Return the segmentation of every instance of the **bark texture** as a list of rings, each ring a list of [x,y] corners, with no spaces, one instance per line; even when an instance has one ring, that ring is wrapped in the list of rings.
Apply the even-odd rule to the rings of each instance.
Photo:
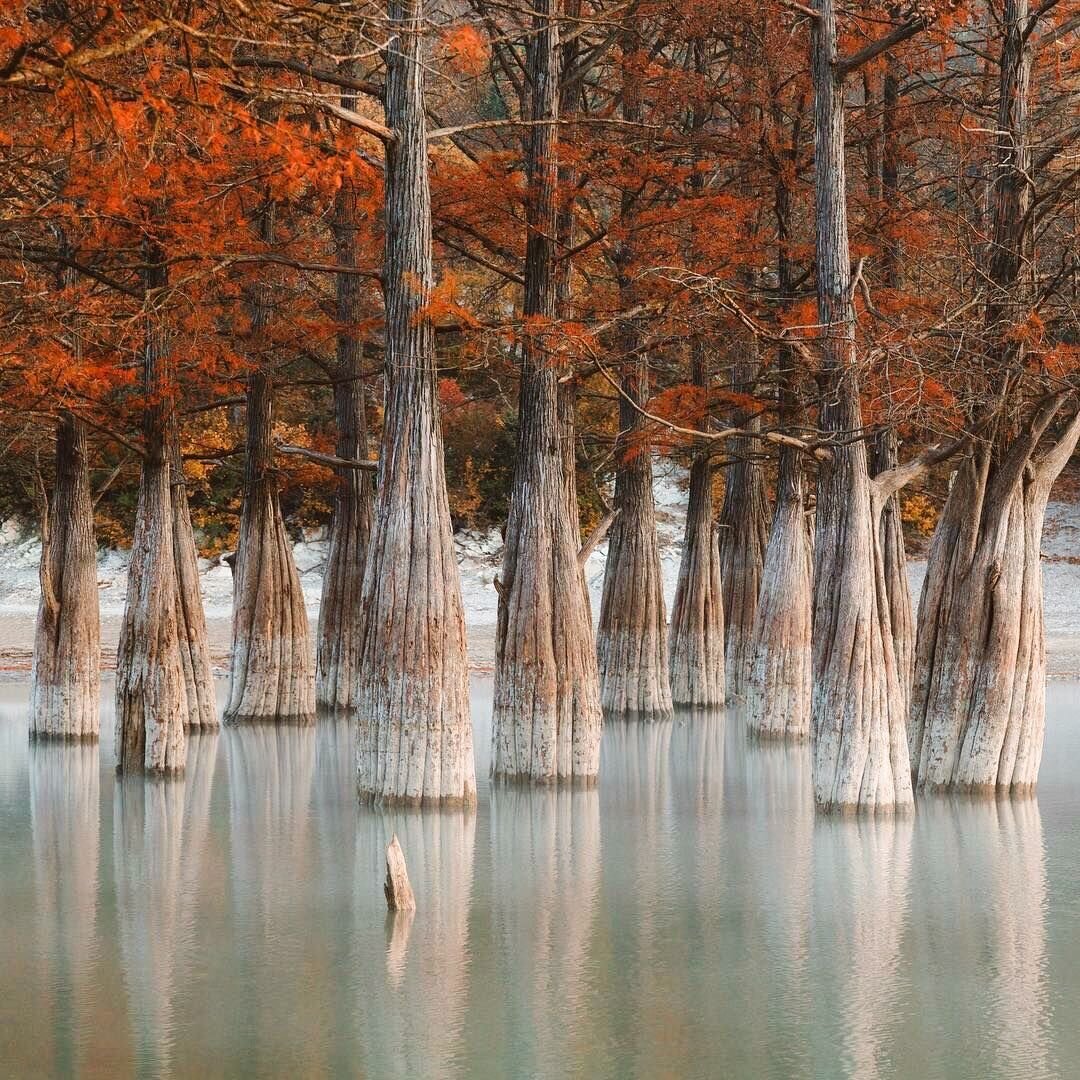
[[[54,494],[42,517],[40,577],[42,596],[38,611],[31,676],[30,731],[31,738],[97,739],[99,734],[100,656],[100,625],[93,510],[89,479],[85,425],[69,412],[61,412],[56,427],[56,466]]]
[[[540,328],[526,339],[522,352],[517,456],[500,581],[493,716],[492,774],[500,778],[520,778],[543,783],[593,780],[598,772],[601,719],[596,653],[584,573],[578,562],[579,524],[569,504],[565,447],[567,416],[560,412],[559,378],[563,367],[547,349],[548,337]],[[531,129],[527,158],[529,187],[524,314],[542,327],[556,318],[557,291],[554,270],[556,221],[557,127],[540,123]],[[529,52],[532,120],[557,118],[558,36],[555,5],[545,0],[537,6]]]
[[[881,514],[879,543],[881,548],[886,591],[899,681],[904,700],[904,710],[906,715],[910,698],[914,666],[916,627],[907,573],[907,559],[898,494],[893,493],[885,502]],[[888,428],[880,432],[872,446],[871,459],[871,471],[876,476],[899,465],[896,432]]]
[[[651,455],[645,440],[642,416],[626,398],[620,400],[620,435],[616,449],[617,468],[614,503],[617,516],[611,529],[597,636],[597,647],[602,707],[608,716],[648,719],[670,718],[672,712],[665,604],[655,517]],[[623,378],[623,392],[640,405],[647,399],[647,367],[643,360],[633,362],[633,371]]]
[[[1008,458],[993,468],[991,448],[983,446],[961,464],[933,540],[919,611],[919,629],[909,731],[912,766],[919,789],[950,789],[971,792],[1030,792],[1036,783],[1044,743],[1046,666],[1042,571],[1040,553],[1045,508],[1053,482],[1080,438],[1080,417],[1075,417],[1050,451],[1034,458],[1031,450],[1048,418],[1012,447]]]
[[[386,877],[384,885],[384,892],[389,910],[410,912],[415,910],[416,906],[414,894],[410,883],[404,854],[396,834],[394,834],[386,850]]]
[[[752,642],[750,670],[746,691],[746,713],[749,730],[758,737],[800,740],[809,738],[811,721],[812,667],[813,556],[810,530],[806,521],[803,470],[796,449],[782,449],[776,503],[763,569],[761,591]]]
[[[715,532],[712,492],[713,470],[707,448],[695,456],[690,468],[687,512],[681,562],[671,616],[669,647],[671,696],[674,706],[710,708],[723,706],[725,698],[724,671],[724,616],[719,551]],[[692,377],[695,385],[708,388],[702,345],[696,340],[692,345]]]
[[[247,452],[244,499],[235,567],[231,675],[225,722],[259,722],[312,723],[315,714],[314,675],[304,597],[278,499],[278,484],[272,461],[272,383],[267,375],[258,371],[250,377],[247,398]]]
[[[341,469],[338,474],[317,631],[316,698],[318,709],[338,713],[354,709],[360,652],[360,610],[364,568],[371,528],[373,495],[370,474],[356,469]],[[351,273],[340,273],[336,283],[337,320],[339,324],[334,389],[338,456],[350,460],[367,460],[368,444],[362,364],[363,350],[356,328],[362,317],[362,279]],[[357,232],[360,224],[355,182],[347,178],[336,196],[334,230],[338,265],[351,267],[358,265]],[[342,93],[342,107],[354,108],[356,97]]]
[[[815,799],[821,808],[839,811],[889,811],[912,806],[912,794],[903,702],[889,618],[879,526],[882,499],[868,473],[865,443],[859,441],[833,447],[831,459],[819,468],[815,542],[813,682],[811,735]],[[818,319],[822,325],[821,358],[824,398],[820,423],[826,433],[849,433],[862,427],[856,359],[845,183],[845,127],[843,82],[836,69],[837,25],[833,0],[819,0],[812,30],[812,60],[816,121],[815,164]]]
[[[177,579],[177,626],[187,708],[187,727],[192,728],[209,728],[218,726],[213,675],[198,569],[198,559],[184,479],[178,432],[174,423],[170,425],[170,479],[174,550]]]
[[[425,121],[422,43],[423,12],[420,0],[391,0],[389,11],[393,36],[387,48],[386,118],[398,137],[387,149],[385,204],[386,375],[384,420],[374,527],[363,580],[360,633],[358,787],[362,798],[392,801],[474,804],[475,780],[464,621],[445,480],[442,436],[438,409],[433,325],[424,313],[433,284],[430,195]]]
[[[629,319],[621,335],[621,351],[625,357],[619,411],[619,432],[615,448],[616,465],[614,503],[617,515],[610,535],[597,637],[597,645],[602,707],[609,716],[650,719],[667,718],[672,714],[665,604],[655,517],[651,455],[645,419],[638,410],[648,399],[648,362],[643,329],[638,319]],[[629,311],[636,303],[630,270],[636,214],[636,196],[628,192],[622,196],[621,223],[627,239],[617,247],[615,259],[621,308]],[[623,78],[622,115],[628,123],[640,122],[639,80],[628,70]],[[640,45],[635,35],[627,31],[622,42],[624,64]]]
[[[1075,416],[1041,454],[1037,448],[1065,401],[1061,394],[1037,408],[1024,404],[1015,374],[1028,366],[1024,342],[1010,332],[1033,308],[1034,191],[1028,115],[1032,57],[1030,42],[1031,12],[1027,0],[1006,0],[1002,20],[996,148],[991,193],[994,239],[987,252],[986,373],[1003,387],[994,428],[961,464],[934,536],[920,607],[909,733],[913,770],[920,789],[1028,793],[1036,784],[1042,752],[1045,715],[1045,638],[1040,551],[1045,509],[1052,485],[1080,439],[1080,415]]]
[[[740,437],[731,440],[731,453],[736,459],[726,473],[724,498],[719,521],[720,572],[723,589],[725,637],[726,692],[729,700],[741,699],[745,693],[751,665],[753,635],[769,533],[767,496],[761,466],[746,457],[759,449],[753,440]],[[732,366],[732,385],[736,393],[752,393],[757,371],[756,361]],[[739,421],[752,430],[760,423],[757,419],[742,417]]]
[[[118,647],[116,677],[116,751],[118,771],[182,772],[186,758],[185,725],[189,716],[177,616],[179,608],[170,470],[166,444],[171,388],[168,339],[152,314],[147,320],[143,362],[143,383],[148,403],[144,412],[145,449],[128,575],[128,585]],[[147,275],[148,288],[165,285],[165,269],[158,263]],[[156,263],[159,255],[154,251],[150,258]]]

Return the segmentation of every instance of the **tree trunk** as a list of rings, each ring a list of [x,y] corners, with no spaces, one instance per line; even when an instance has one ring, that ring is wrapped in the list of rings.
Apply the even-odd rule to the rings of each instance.
[[[898,494],[893,494],[886,500],[881,514],[879,542],[883,556],[885,584],[899,681],[904,701],[904,711],[906,716],[910,698],[914,665],[915,639],[916,634],[913,607],[907,573],[907,560]],[[899,465],[896,432],[889,427],[879,433],[871,448],[871,469],[875,476]]]
[[[184,479],[179,434],[174,421],[170,426],[170,483],[172,502],[173,539],[177,578],[177,624],[187,706],[187,726],[191,728],[218,727],[214,682],[198,568],[198,559]]]
[[[300,580],[279,505],[277,480],[272,461],[272,383],[268,375],[258,371],[250,377],[247,395],[247,454],[244,499],[235,567],[231,675],[225,722],[310,723],[314,718],[314,678],[307,617]]]
[[[1056,396],[1019,423],[1010,442],[1006,411],[1015,375],[1028,366],[1024,344],[1010,330],[1026,318],[1033,298],[1031,271],[1034,250],[1032,158],[1028,122],[1031,64],[1029,3],[1025,0],[1006,0],[1001,27],[999,104],[993,192],[993,238],[984,275],[990,286],[985,316],[988,380],[998,376],[1005,388],[995,432],[961,464],[934,536],[920,607],[909,735],[913,769],[919,789],[1026,793],[1034,789],[1041,760],[1045,717],[1045,638],[1040,551],[1045,510],[1052,484],[1073,453],[1080,435],[1080,413],[1041,456],[1035,452],[1065,397]]]
[[[918,787],[993,794],[996,790],[1024,794],[1034,789],[1041,760],[1045,717],[1045,636],[1040,548],[1045,510],[1051,486],[1075,448],[1080,432],[1080,416],[1076,416],[1049,452],[1033,459],[1033,448],[1049,421],[1047,409],[1025,439],[1017,440],[1003,461],[993,463],[991,449],[983,446],[961,464],[933,540],[921,602],[909,733],[911,758]]]
[[[354,469],[339,470],[319,616],[316,673],[316,699],[319,709],[335,713],[354,709],[360,654],[360,610],[364,570],[372,518],[372,490],[368,473]],[[337,317],[339,324],[334,388],[338,457],[363,461],[369,456],[362,372],[363,347],[354,329],[361,318],[361,278],[344,272],[337,277]],[[357,264],[356,232],[359,225],[355,188],[347,180],[337,196],[335,229],[338,263],[351,267]]]
[[[688,502],[683,549],[670,626],[670,679],[672,699],[675,706],[708,708],[724,706],[724,616],[718,544],[714,529],[712,490],[713,467],[706,447],[695,457],[690,468]],[[691,343],[694,385],[707,389],[708,382],[701,343],[697,340]]]
[[[654,507],[651,456],[648,444],[643,441],[643,419],[633,404],[622,398],[619,411],[620,435],[616,449],[617,466],[614,505],[617,514],[611,532],[606,563],[597,642],[602,705],[607,715],[648,719],[668,719],[672,712],[665,606]],[[632,370],[623,380],[623,392],[642,406],[647,399],[647,366],[644,358],[631,360]],[[630,341],[637,345],[638,334],[630,334]]]
[[[116,751],[118,771],[183,772],[186,759],[185,725],[189,716],[177,617],[179,611],[170,470],[166,445],[172,389],[168,337],[154,315],[147,315],[143,363],[145,453],[143,458],[138,504],[129,565],[127,592],[118,648],[116,675]],[[160,251],[153,249],[148,257],[147,289],[160,289],[168,282]]]
[[[446,488],[442,436],[438,409],[433,326],[425,311],[434,281],[422,55],[423,10],[421,0],[390,0],[389,13],[394,36],[387,48],[386,116],[397,137],[387,150],[385,205],[386,376],[385,407],[374,524],[362,586],[358,690],[359,728],[359,791],[362,798],[413,803],[472,804],[476,799],[464,619]]]
[[[31,675],[30,730],[31,738],[97,739],[99,735],[100,659],[100,624],[93,508],[89,479],[85,425],[66,409],[58,417],[56,435],[56,469],[54,494],[42,517],[42,547],[40,571],[42,598],[38,613]]]
[[[809,738],[811,722],[813,571],[811,538],[806,519],[803,469],[798,450],[784,447],[781,451],[776,503],[763,569],[761,592],[752,641],[750,672],[746,692],[748,730],[759,737],[798,740]]]
[[[768,542],[768,505],[761,466],[745,458],[759,449],[755,441],[739,437],[731,440],[731,452],[736,460],[728,469],[725,480],[725,492],[719,523],[720,574],[723,587],[725,638],[726,691],[729,701],[744,697],[750,670],[754,626],[761,586],[765,553]],[[739,393],[752,392],[757,370],[757,362],[746,362],[732,366],[732,388]],[[758,419],[743,417],[739,420],[752,430],[758,426]]]
[[[666,618],[655,514],[651,454],[645,422],[635,404],[642,407],[648,400],[648,363],[642,328],[637,320],[630,320],[622,334],[624,369],[619,407],[619,432],[615,449],[616,470],[614,504],[617,515],[611,532],[606,563],[597,644],[602,706],[608,715],[649,719],[669,718],[672,712]],[[617,247],[616,260],[621,308],[625,311],[634,306],[633,284],[627,272],[633,253],[633,239],[626,239]],[[629,70],[623,77],[622,118],[630,123],[640,122],[639,77]],[[620,222],[628,238],[633,236],[636,195],[623,193]],[[624,64],[640,42],[628,31],[622,41]]]
[[[557,295],[553,261],[556,218],[557,127],[539,123],[531,129],[527,159],[530,199],[527,207],[529,228],[526,249],[524,315],[541,328],[528,334],[522,348],[518,446],[500,585],[493,715],[492,775],[540,782],[593,781],[598,771],[601,722],[598,671],[585,578],[577,559],[580,530],[568,496],[559,397],[562,364],[546,348],[550,340],[542,330],[555,320]],[[542,0],[536,10],[529,52],[533,120],[557,118],[558,38],[557,10],[551,0]]]
[[[881,500],[869,476],[864,442],[839,442],[819,469],[815,540],[813,685],[811,734],[815,799],[826,810],[886,811],[910,807],[913,802],[904,721],[903,699],[892,640],[879,531]],[[857,367],[846,206],[844,90],[834,64],[837,54],[837,25],[833,0],[818,0],[812,32],[812,71],[815,90],[816,135],[815,158],[818,318],[824,329],[821,341],[822,425],[824,432],[847,435],[862,428]]]

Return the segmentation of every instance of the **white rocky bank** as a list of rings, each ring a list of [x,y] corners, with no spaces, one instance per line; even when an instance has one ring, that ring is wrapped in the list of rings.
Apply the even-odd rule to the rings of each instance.
[[[1053,501],[1048,508],[1043,545],[1046,617],[1052,675],[1080,673],[1080,505]],[[33,624],[39,599],[38,564],[41,543],[27,526],[11,521],[0,524],[0,667],[24,668],[32,646]],[[491,664],[498,599],[492,582],[501,564],[502,541],[497,529],[485,532],[462,531],[455,537],[472,662],[480,668]],[[662,465],[657,471],[655,487],[658,526],[666,597],[669,609],[677,580],[686,500],[685,471]],[[232,596],[232,574],[228,566],[219,560],[200,560],[202,589],[215,657],[220,660],[227,650]],[[127,552],[107,549],[99,554],[98,577],[106,654],[114,648],[126,590]],[[327,543],[324,537],[312,536],[293,547],[313,625],[317,615]],[[601,544],[585,566],[595,616],[599,609],[607,545]],[[911,560],[908,572],[916,602],[925,571],[925,561]]]

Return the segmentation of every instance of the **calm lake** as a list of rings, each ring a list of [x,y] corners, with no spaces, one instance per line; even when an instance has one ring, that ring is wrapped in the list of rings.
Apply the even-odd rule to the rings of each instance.
[[[480,800],[475,814],[385,813],[359,808],[354,795],[353,732],[347,723],[320,722],[315,728],[243,728],[192,738],[185,781],[116,779],[110,703],[100,747],[27,745],[25,684],[0,683],[0,1076],[488,1078],[833,1077],[1058,1077],[1080,1072],[1080,684],[1050,684],[1046,749],[1037,800],[994,803],[924,799],[913,818],[843,822],[814,816],[807,749],[749,744],[735,713],[688,717],[660,726],[607,726],[599,790],[568,793],[492,789],[487,782],[490,681],[473,683]],[[406,854],[419,908],[412,921],[388,918],[382,893],[385,844],[396,830]]]

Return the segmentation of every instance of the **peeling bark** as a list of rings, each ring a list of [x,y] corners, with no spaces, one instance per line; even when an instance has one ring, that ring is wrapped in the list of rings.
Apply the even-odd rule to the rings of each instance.
[[[356,469],[339,469],[318,623],[316,669],[316,701],[319,709],[335,713],[354,709],[360,654],[360,608],[365,560],[371,530],[373,498],[370,474]],[[363,346],[355,330],[362,317],[362,278],[343,272],[337,276],[337,362],[334,374],[334,398],[337,427],[337,457],[349,460],[368,460],[368,444],[362,364]],[[360,223],[355,182],[345,178],[336,198],[334,226],[337,263],[350,267],[358,265],[357,233]],[[355,103],[355,96],[342,94],[342,106],[350,109]]]
[[[235,567],[231,675],[225,722],[309,723],[315,718],[314,675],[304,597],[279,503],[277,478],[272,465],[272,385],[268,376],[258,371],[250,377],[247,399],[247,455],[244,499]]]
[[[672,609],[669,644],[671,694],[674,706],[706,708],[723,706],[725,698],[724,673],[724,619],[719,551],[715,532],[712,493],[713,467],[706,447],[695,456],[690,469],[687,513],[679,575]],[[695,385],[706,389],[707,381],[702,347],[697,340],[692,345],[692,377]]]
[[[890,626],[879,527],[882,499],[868,473],[865,443],[858,441],[837,445],[819,469],[815,540],[813,681],[811,735],[815,799],[822,809],[837,811],[887,811],[909,808],[913,803],[903,703]],[[844,89],[837,67],[837,23],[833,0],[818,0],[812,31],[812,72],[815,89],[816,137],[815,147],[816,259],[819,322],[826,328],[821,338],[823,402],[820,424],[826,433],[847,434],[862,428],[859,394],[846,207]]]
[[[598,772],[601,718],[596,654],[584,572],[578,563],[580,531],[576,513],[571,512],[567,481],[566,414],[560,411],[560,377],[564,366],[547,351],[543,331],[529,335],[522,348],[517,457],[501,575],[497,632],[492,741],[492,772],[495,777],[524,779],[536,782],[592,782]],[[554,270],[556,222],[557,127],[540,123],[531,129],[527,159],[530,191],[526,253],[524,315],[548,325],[556,318],[557,291]],[[557,13],[551,0],[542,0],[536,10],[529,50],[532,119],[556,118],[559,54]]]
[[[212,666],[198,568],[198,559],[186,490],[178,433],[173,423],[170,433],[170,485],[172,497],[173,540],[177,580],[177,625],[187,708],[187,727],[192,728],[210,728],[218,726]]]
[[[758,448],[753,441],[743,437],[731,439],[731,454],[737,460],[727,469],[724,498],[719,521],[720,572],[723,589],[725,640],[726,692],[729,700],[738,700],[745,694],[751,663],[753,635],[769,533],[767,496],[761,466],[746,458]],[[732,384],[737,393],[752,392],[757,370],[756,361],[732,366]],[[759,426],[758,418],[743,418],[739,421],[752,431]]]
[[[32,738],[97,739],[99,735],[100,657],[100,624],[93,509],[89,480],[85,425],[66,409],[58,417],[56,435],[56,475],[52,500],[43,513],[41,566],[42,599],[38,611],[31,676],[30,709],[30,734]]]
[[[360,631],[358,788],[362,798],[388,802],[474,804],[476,795],[463,608],[448,504],[437,393],[433,325],[424,313],[434,281],[422,55],[423,8],[419,0],[390,0],[389,13],[394,34],[387,48],[386,118],[398,137],[387,149],[385,290],[386,294],[386,354],[385,409],[374,524],[363,580]]]

